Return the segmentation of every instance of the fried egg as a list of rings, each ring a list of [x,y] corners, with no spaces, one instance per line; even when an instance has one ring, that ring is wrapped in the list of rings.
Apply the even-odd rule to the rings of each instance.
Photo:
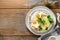
[[[41,17],[41,14],[39,12],[35,12],[31,17],[31,26],[34,30],[38,29],[39,23],[38,25],[37,18]]]

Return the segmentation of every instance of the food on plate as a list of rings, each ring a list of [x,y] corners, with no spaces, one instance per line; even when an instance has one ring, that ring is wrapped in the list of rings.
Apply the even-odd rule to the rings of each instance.
[[[34,13],[33,13],[31,17],[31,28],[36,31],[45,31],[49,29],[51,24],[54,23],[53,18],[46,12],[42,11],[38,11]]]
[[[36,24],[36,20],[32,20],[32,23],[35,24]]]
[[[36,15],[36,18],[38,18],[40,17],[40,14],[36,13],[35,17]]]
[[[53,20],[50,16],[49,14],[47,17],[49,22],[52,23],[53,23]]]
[[[39,29],[33,26],[32,27],[33,30],[37,30],[38,32]]]

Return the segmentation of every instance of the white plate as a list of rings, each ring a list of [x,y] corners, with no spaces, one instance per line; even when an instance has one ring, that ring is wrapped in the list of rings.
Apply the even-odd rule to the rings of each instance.
[[[26,26],[33,34],[38,35],[44,35],[49,33],[54,30],[54,27],[56,23],[56,18],[53,12],[48,8],[44,6],[38,6],[36,7],[35,7],[28,12],[26,16],[25,22]],[[54,21],[54,22],[51,28],[49,28],[51,29],[47,31],[42,33],[40,32],[34,31],[30,26],[29,22],[30,22],[29,18],[33,12],[40,11],[38,10],[43,10],[49,13],[53,19]]]

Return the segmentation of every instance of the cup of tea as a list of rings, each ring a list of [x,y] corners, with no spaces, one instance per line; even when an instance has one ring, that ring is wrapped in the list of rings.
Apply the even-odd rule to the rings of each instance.
[[[56,40],[56,37],[54,36],[50,36],[48,40]]]

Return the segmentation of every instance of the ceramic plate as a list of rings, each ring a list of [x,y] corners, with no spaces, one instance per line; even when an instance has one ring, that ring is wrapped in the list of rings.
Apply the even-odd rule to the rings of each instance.
[[[49,33],[53,30],[56,23],[56,18],[54,13],[48,8],[44,6],[39,6],[35,7],[28,12],[26,16],[25,22],[26,26],[33,34],[38,35],[44,35]],[[30,21],[29,17],[35,12],[41,10],[43,10],[47,12],[48,14],[49,12],[49,15],[53,18],[54,22],[50,29],[45,32],[41,32],[43,33],[35,31],[31,28],[29,23]]]

